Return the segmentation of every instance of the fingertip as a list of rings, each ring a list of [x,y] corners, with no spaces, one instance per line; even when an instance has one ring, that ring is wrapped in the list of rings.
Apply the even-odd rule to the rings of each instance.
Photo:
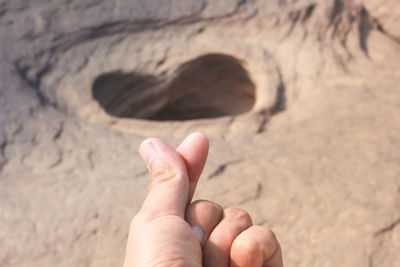
[[[151,137],[152,138],[147,138],[144,140],[142,142],[139,146],[138,153],[139,151],[139,154],[142,158],[144,160],[143,156],[145,156],[143,152],[145,152],[146,148],[146,146],[151,145],[154,147],[155,150],[154,143],[155,141],[159,140],[159,139]]]
[[[188,169],[190,178],[192,180],[197,180],[203,168],[207,158],[209,147],[209,140],[205,134],[199,132],[195,132],[188,135],[181,143],[176,150],[181,156],[184,159]]]
[[[174,162],[174,163],[179,165],[179,167],[182,167],[181,161],[182,161],[180,157],[173,148],[172,148],[162,140],[161,139],[152,137],[153,138],[148,138],[143,141],[139,147],[139,154],[143,160],[147,163],[151,163],[152,162],[148,162],[156,156],[161,158],[159,159],[168,162]]]
[[[183,149],[188,145],[193,143],[194,142],[198,145],[208,150],[209,146],[209,141],[208,137],[204,134],[200,132],[194,132],[190,134],[181,142],[182,143],[178,146],[177,150]]]
[[[209,143],[209,139],[208,138],[204,133],[200,132],[194,132],[188,135],[191,136],[193,138],[195,137],[201,139],[208,144]]]
[[[139,148],[139,154],[142,159],[146,164],[147,168],[150,169],[150,166],[156,156],[157,152],[157,151],[154,144],[152,143],[152,139],[150,138],[145,140],[144,140],[141,144]]]

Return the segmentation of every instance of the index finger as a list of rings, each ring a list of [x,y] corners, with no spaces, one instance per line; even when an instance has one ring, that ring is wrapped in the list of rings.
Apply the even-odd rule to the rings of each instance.
[[[203,133],[196,132],[187,136],[178,147],[176,150],[181,156],[185,163],[187,168],[189,181],[189,190],[188,203],[190,203],[194,194],[196,187],[197,183],[205,165],[207,158],[209,147],[209,140]]]

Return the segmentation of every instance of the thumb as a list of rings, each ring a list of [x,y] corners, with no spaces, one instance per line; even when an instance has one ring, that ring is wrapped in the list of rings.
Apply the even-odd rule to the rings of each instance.
[[[176,215],[183,218],[187,204],[189,191],[189,182],[186,164],[180,155],[176,151],[161,140],[156,138],[152,138],[144,140],[139,149],[140,155],[147,165],[150,173],[151,179],[146,198],[142,206],[141,213],[145,213],[148,220],[156,219],[163,216]]]

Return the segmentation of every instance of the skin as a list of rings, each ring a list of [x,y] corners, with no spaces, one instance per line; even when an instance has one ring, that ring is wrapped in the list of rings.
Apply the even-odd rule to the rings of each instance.
[[[204,266],[235,267],[283,267],[281,248],[273,232],[267,227],[254,225],[248,213],[241,209],[229,208],[224,209],[217,204],[206,200],[191,201],[199,178],[207,158],[209,143],[207,138],[202,133],[194,133],[186,137],[179,147],[175,150],[159,139],[154,138],[146,139],[140,146],[139,153],[147,165],[150,173],[151,179],[146,198],[140,210],[133,219],[130,227],[124,267],[145,267],[149,266],[190,267]]]

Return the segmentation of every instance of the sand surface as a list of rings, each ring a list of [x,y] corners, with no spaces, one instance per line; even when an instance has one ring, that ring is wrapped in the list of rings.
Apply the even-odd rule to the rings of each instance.
[[[358,267],[397,266],[400,262],[400,14],[397,1],[294,0],[136,1],[77,0],[33,1],[0,0],[0,266],[10,267],[57,266],[122,266],[123,257],[129,224],[144,198],[148,180],[146,168],[137,154],[137,147],[145,137],[158,136],[175,146],[190,132],[201,131],[209,136],[211,143],[209,159],[198,187],[196,198],[207,198],[226,207],[239,207],[247,209],[256,223],[272,227],[281,243],[286,267],[326,267],[341,266]]]

